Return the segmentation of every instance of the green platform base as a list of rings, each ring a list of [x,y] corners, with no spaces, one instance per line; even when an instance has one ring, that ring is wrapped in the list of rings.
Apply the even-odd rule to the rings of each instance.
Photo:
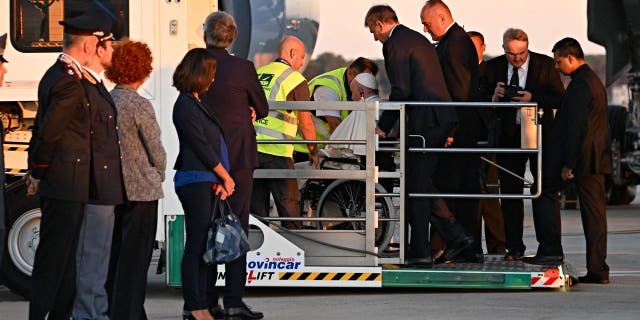
[[[531,289],[532,272],[544,272],[548,267],[527,265],[521,262],[501,262],[487,262],[483,264],[473,263],[461,263],[446,265],[439,265],[423,268],[410,268],[394,266],[384,266],[382,272],[382,287],[410,287],[433,288],[455,288],[478,289],[512,289],[516,290]]]
[[[180,215],[176,215],[174,221],[166,221],[166,227],[165,231],[167,235],[167,252],[166,250],[167,258],[167,284],[170,286],[181,286],[181,263],[184,252],[185,231],[184,230],[184,216]]]

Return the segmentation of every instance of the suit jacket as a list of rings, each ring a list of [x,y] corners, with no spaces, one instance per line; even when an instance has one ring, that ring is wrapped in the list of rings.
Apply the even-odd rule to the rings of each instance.
[[[553,175],[559,176],[562,165],[572,169],[575,176],[582,176],[596,174],[608,174],[612,173],[611,150],[611,143],[609,133],[607,114],[607,100],[606,91],[597,74],[586,64],[577,69],[571,76],[571,81],[567,89],[553,126],[553,147],[547,154],[551,158],[550,162],[556,165],[550,169]]]
[[[99,79],[94,78],[92,74],[84,69],[82,83],[90,105],[90,114],[91,132],[90,136],[91,146],[91,161],[89,203],[95,204],[112,205],[123,203],[123,186],[119,142],[116,124],[117,124],[116,107],[109,93]]]
[[[267,116],[269,107],[263,90],[259,83],[255,67],[251,62],[231,55],[223,48],[207,48],[215,55],[217,62],[217,70],[215,79],[208,91],[201,96],[202,101],[219,121],[222,127],[229,150],[229,158],[232,170],[245,169],[255,169],[258,165],[256,135],[250,113],[249,106],[254,108],[258,120]]]
[[[399,24],[394,29],[391,36],[383,45],[383,52],[386,70],[388,74],[391,85],[390,101],[451,101],[450,96],[446,86],[435,48],[426,38],[417,32]],[[408,134],[420,134],[427,138],[427,144],[431,146],[442,146],[446,137],[456,124],[457,118],[454,108],[445,107],[408,107]],[[399,112],[384,112],[379,123],[380,129],[389,133],[399,116]]]
[[[206,107],[190,93],[181,92],[174,106],[173,113],[173,122],[177,130],[179,142],[179,153],[174,168],[175,170],[204,171],[213,172],[213,168],[222,162],[221,148],[222,144],[223,132],[221,125],[212,113],[203,111]]]
[[[38,93],[39,107],[34,124],[29,150],[29,163],[31,175],[36,179],[40,179],[39,194],[42,197],[69,201],[84,202],[88,201],[89,187],[90,153],[90,115],[89,104],[80,80],[81,74],[70,65],[58,59],[45,73],[39,84]]]
[[[120,149],[122,157],[122,172],[127,199],[131,201],[154,201],[163,197],[162,183],[165,179],[166,161],[166,154],[161,141],[161,131],[157,121],[153,107],[147,99],[139,95],[131,86],[119,84],[110,92],[116,105],[118,114],[118,134],[120,141]]]
[[[537,102],[539,108],[544,109],[544,114],[540,123],[544,126],[553,122],[553,109],[557,109],[561,102],[564,91],[564,87],[561,81],[559,73],[555,68],[555,64],[552,58],[544,55],[529,51],[529,57],[530,61],[527,76],[525,90],[532,93],[532,102]],[[497,82],[510,83],[507,78],[508,66],[508,62],[504,54],[486,62],[483,74],[480,79],[480,96],[482,101],[491,101]],[[500,125],[500,141],[502,146],[520,146],[520,132],[517,127],[516,122],[517,109],[513,108],[500,108],[496,111]],[[543,136],[548,136],[547,130],[543,130]]]
[[[476,99],[479,81],[477,54],[474,44],[462,27],[455,22],[437,44],[436,49],[448,91],[453,101],[466,102]],[[486,139],[487,131],[487,121],[486,108],[457,108],[456,111],[459,122],[456,128],[454,146],[476,146],[479,139]]]

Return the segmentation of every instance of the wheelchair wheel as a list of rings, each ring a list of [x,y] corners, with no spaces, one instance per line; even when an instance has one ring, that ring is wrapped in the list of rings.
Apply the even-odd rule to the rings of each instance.
[[[365,218],[365,199],[366,189],[364,181],[352,180],[336,180],[331,183],[322,194],[318,203],[318,208],[317,212],[319,217],[336,217]],[[377,230],[375,228],[375,245],[383,250],[385,250],[393,234],[395,226],[395,222],[391,221],[379,221]],[[320,229],[327,230],[354,230],[365,231],[365,222],[339,222],[327,221],[319,223]],[[379,218],[389,218],[395,216],[392,201],[387,197],[377,197],[375,203]],[[380,193],[386,193],[386,189],[377,183],[376,191]]]

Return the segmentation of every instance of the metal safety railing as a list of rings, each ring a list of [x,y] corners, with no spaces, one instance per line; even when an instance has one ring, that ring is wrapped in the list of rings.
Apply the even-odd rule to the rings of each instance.
[[[410,152],[455,153],[535,153],[538,157],[536,174],[538,187],[536,195],[519,195],[511,194],[507,195],[497,194],[433,193],[408,193],[406,189],[406,158],[401,151],[400,171],[401,175],[400,192],[400,243],[400,263],[404,263],[406,250],[405,236],[406,232],[405,202],[407,197],[442,198],[474,198],[479,199],[494,198],[527,199],[539,197],[541,190],[542,153],[541,148],[541,127],[538,121],[538,109],[536,103],[529,103],[469,102],[465,103],[455,102],[387,102],[380,105],[380,110],[398,110],[400,114],[400,131],[399,150],[406,150]],[[526,126],[527,120],[533,121],[535,128],[535,148],[487,148],[483,147],[471,148],[426,148],[426,137],[421,137],[424,145],[420,148],[407,146],[408,130],[406,126],[407,109],[417,107],[453,107],[504,108],[520,108],[522,117],[521,120]],[[507,173],[526,180],[524,177],[520,177],[502,167],[498,166],[498,170],[506,170]],[[524,118],[524,111],[532,107],[534,111],[525,113],[530,117]],[[498,165],[490,161],[490,165]],[[397,150],[392,147],[387,150]]]
[[[378,253],[375,244],[375,227],[378,220],[375,214],[375,185],[378,179],[375,163],[375,150],[378,138],[375,134],[376,122],[378,118],[378,102],[289,102],[269,101],[270,110],[350,110],[366,113],[366,140],[299,140],[295,139],[283,140],[258,140],[258,144],[307,144],[311,143],[324,144],[338,144],[365,145],[365,159],[364,170],[333,170],[299,169],[292,170],[286,169],[258,169],[254,171],[254,179],[263,179],[292,178],[361,180],[365,182],[365,218],[341,217],[266,217],[261,219],[269,221],[276,221],[347,222],[365,222],[365,243],[363,252],[370,253]],[[365,254],[362,262],[366,265],[378,265],[377,256],[373,254]]]
[[[400,256],[396,258],[378,260],[376,256],[369,257],[369,261],[375,263],[404,263],[405,254],[405,201],[407,197],[428,198],[465,198],[488,199],[492,198],[515,199],[531,199],[539,197],[541,190],[542,155],[541,148],[541,127],[538,121],[538,109],[536,103],[487,103],[475,102],[469,103],[447,102],[278,102],[270,101],[270,109],[301,110],[349,110],[366,112],[366,140],[259,140],[258,143],[273,144],[304,144],[308,143],[365,145],[365,170],[261,169],[255,171],[254,178],[297,178],[365,180],[365,218],[333,217],[268,217],[264,220],[275,221],[304,221],[365,222],[365,251],[375,253],[378,249],[375,245],[375,230],[378,221],[399,222]],[[493,153],[536,154],[538,160],[536,174],[537,192],[533,194],[512,194],[422,193],[407,192],[405,182],[407,171],[405,153],[400,152],[399,169],[394,172],[379,172],[375,164],[375,151],[395,152],[404,150],[410,152],[449,153],[475,153],[488,154]],[[476,148],[427,148],[425,137],[419,137],[423,142],[422,147],[408,147],[406,120],[408,109],[419,107],[443,107],[520,108],[523,116],[523,124],[535,127],[534,147],[526,146],[519,148],[497,148],[480,146]],[[398,141],[380,141],[375,133],[375,129],[379,111],[391,110],[400,112],[400,133]],[[378,218],[375,209],[375,197],[399,197],[399,214],[397,218]],[[375,188],[379,178],[399,178],[399,193],[391,192],[376,192]],[[525,177],[521,177],[485,157],[480,158],[504,172],[531,184]]]

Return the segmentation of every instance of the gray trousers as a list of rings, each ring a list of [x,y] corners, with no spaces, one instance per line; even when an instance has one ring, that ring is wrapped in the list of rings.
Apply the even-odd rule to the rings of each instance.
[[[84,220],[80,234],[76,258],[77,271],[76,280],[76,287],[77,291],[72,314],[73,318],[82,320],[89,319],[96,319],[103,320],[108,319],[108,297],[105,288],[107,278],[114,222],[114,205],[99,205],[87,204]]]

